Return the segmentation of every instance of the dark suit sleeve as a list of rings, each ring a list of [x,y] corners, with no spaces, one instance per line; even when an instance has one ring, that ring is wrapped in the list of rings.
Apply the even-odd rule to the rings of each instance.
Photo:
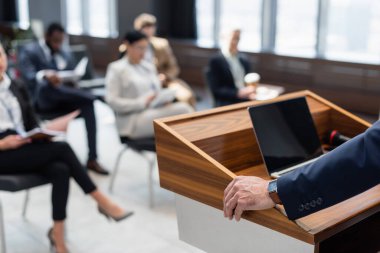
[[[360,193],[380,183],[380,120],[364,133],[357,136],[319,159],[313,163],[283,176],[278,179],[278,192],[284,206],[289,219],[297,219],[333,205]]]
[[[219,58],[212,58],[210,61],[209,66],[209,70],[208,81],[210,85],[210,88],[214,95],[219,98],[230,99],[237,99],[237,93],[238,91],[234,84],[225,84],[226,80],[223,80],[222,76],[225,76],[222,71],[226,71],[221,67],[221,63]]]

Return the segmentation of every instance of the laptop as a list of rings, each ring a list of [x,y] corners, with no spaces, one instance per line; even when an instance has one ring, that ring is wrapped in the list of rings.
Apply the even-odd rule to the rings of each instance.
[[[259,148],[269,175],[275,178],[312,162],[319,158],[323,155],[323,150],[305,97],[301,97],[293,99],[261,105],[249,107],[248,109],[252,122]]]

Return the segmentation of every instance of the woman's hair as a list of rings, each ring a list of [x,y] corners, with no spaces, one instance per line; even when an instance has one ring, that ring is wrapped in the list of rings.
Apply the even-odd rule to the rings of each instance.
[[[134,21],[134,29],[139,30],[141,30],[145,28],[146,27],[155,26],[157,21],[155,16],[152,15],[147,13],[141,13]]]
[[[134,43],[143,39],[146,39],[147,41],[147,36],[139,31],[134,30],[132,31],[127,32],[125,36],[124,35],[124,40],[128,42],[130,44],[134,44]]]

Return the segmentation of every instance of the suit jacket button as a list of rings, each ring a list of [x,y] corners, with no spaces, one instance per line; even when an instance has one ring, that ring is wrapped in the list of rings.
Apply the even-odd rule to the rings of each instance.
[[[322,198],[320,197],[318,197],[316,201],[317,204],[320,205],[322,204]]]
[[[310,202],[310,206],[314,208],[315,206],[316,208],[316,204],[317,204],[315,200],[313,200]]]
[[[309,210],[310,208],[310,203],[306,203],[304,206],[305,210]]]
[[[303,204],[302,203],[298,209],[300,212],[304,211],[305,208]]]

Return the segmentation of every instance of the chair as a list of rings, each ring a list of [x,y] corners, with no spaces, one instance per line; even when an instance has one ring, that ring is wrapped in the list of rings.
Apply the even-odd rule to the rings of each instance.
[[[136,152],[140,155],[144,157],[148,162],[149,168],[148,176],[149,198],[149,204],[150,208],[153,208],[154,204],[153,180],[153,172],[155,163],[155,159],[153,160],[149,158],[146,154],[146,152],[156,152],[155,146],[155,142],[154,138],[131,139],[127,137],[120,137],[121,142],[125,145],[123,148],[118,154],[115,166],[112,172],[111,177],[109,188],[109,190],[112,194],[116,176],[119,168],[119,164],[123,154],[129,149],[131,149]]]
[[[26,193],[23,205],[22,217],[26,218],[27,207],[29,200],[29,189],[50,183],[47,177],[36,173],[37,174],[28,174],[6,175],[0,175],[0,190],[5,191],[11,192],[15,192],[23,190],[26,190]],[[3,206],[0,200],[0,233],[1,253],[5,253],[6,251],[4,223],[3,214]]]

